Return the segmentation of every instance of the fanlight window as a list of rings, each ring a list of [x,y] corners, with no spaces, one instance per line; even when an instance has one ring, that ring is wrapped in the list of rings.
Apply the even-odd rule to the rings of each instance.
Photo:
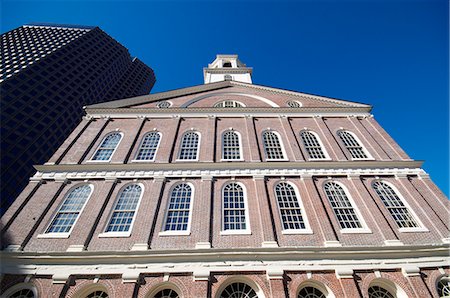
[[[140,185],[134,184],[130,184],[123,189],[120,193],[117,200],[114,210],[106,230],[106,232],[127,232],[129,231],[135,216],[137,206],[141,197],[142,189]]]
[[[299,101],[291,100],[287,102],[287,105],[292,108],[298,108],[302,107],[302,105]]]
[[[225,75],[224,78],[225,81],[231,81],[232,80],[232,76],[230,75]]]
[[[245,107],[244,104],[241,103],[237,101],[233,100],[226,100],[215,104],[214,107],[217,108],[236,108]]]
[[[183,135],[180,149],[179,158],[181,160],[196,160],[198,157],[199,141],[200,137],[199,133],[195,132],[188,132]]]
[[[8,298],[33,298],[35,297],[34,292],[30,289],[22,289],[15,292],[11,295],[8,296]]]
[[[327,157],[320,143],[318,138],[315,133],[308,131],[302,131],[301,134],[301,138],[308,154],[310,159],[326,159]]]
[[[369,298],[395,298],[395,296],[393,295],[387,290],[381,287],[377,286],[371,286],[368,290]]]
[[[223,191],[223,230],[226,231],[241,230],[245,230],[249,227],[247,225],[246,214],[246,204],[244,194],[244,189],[240,184],[232,182],[224,186]]]
[[[178,298],[180,297],[177,292],[171,289],[166,289],[159,291],[155,296],[154,294],[153,298]]]
[[[92,160],[101,161],[109,161],[111,158],[122,137],[122,134],[118,132],[114,132],[109,134],[105,137],[92,158]]]
[[[107,293],[103,291],[95,291],[85,297],[87,298],[107,298],[109,297]]]
[[[265,131],[263,134],[263,142],[265,151],[266,159],[269,160],[281,160],[285,158],[281,142],[277,133],[272,131]]]
[[[437,286],[438,294],[440,298],[446,298],[450,297],[450,280],[448,277],[444,277],[438,282]]]
[[[92,192],[92,187],[89,185],[82,185],[71,190],[66,196],[64,201],[50,225],[47,229],[45,233],[69,233]]]
[[[192,189],[190,185],[186,183],[182,183],[175,186],[171,192],[168,205],[167,212],[166,221],[164,229],[166,231],[187,231],[189,223],[191,202],[192,196]]]
[[[373,183],[373,187],[376,192],[391,215],[397,224],[399,228],[414,228],[419,227],[419,225],[410,211],[403,202],[391,186],[383,182],[379,181]]]
[[[305,223],[297,196],[293,186],[291,184],[284,182],[279,182],[275,187],[275,191],[283,225],[283,229],[288,230],[306,229]]]
[[[330,203],[334,213],[339,223],[341,229],[349,229],[362,228],[362,224],[358,218],[357,214],[345,192],[342,186],[337,183],[333,182],[327,182],[324,186],[325,193]]]
[[[297,297],[298,298],[326,298],[325,294],[324,294],[318,289],[317,288],[308,286],[301,289]]]
[[[231,131],[228,131],[224,132],[222,137],[223,147],[222,158],[225,160],[237,160],[241,159],[241,155],[240,138],[237,132]]]
[[[352,158],[355,159],[367,159],[368,157],[363,147],[351,133],[346,131],[340,131],[339,130],[338,135],[349,152]]]
[[[258,296],[253,288],[248,285],[244,283],[236,282],[238,283],[233,283],[228,286],[224,289],[220,295],[220,298],[258,298]]]
[[[171,103],[167,101],[162,101],[158,103],[157,106],[159,108],[169,108],[171,105]]]
[[[159,132],[151,132],[144,135],[142,142],[136,157],[136,160],[144,160],[153,161],[155,158],[156,152],[160,143],[161,135]]]

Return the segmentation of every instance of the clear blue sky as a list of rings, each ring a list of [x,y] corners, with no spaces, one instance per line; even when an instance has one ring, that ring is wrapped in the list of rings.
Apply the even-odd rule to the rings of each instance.
[[[424,167],[441,189],[449,195],[449,36],[448,2],[444,0],[400,0],[378,1],[374,0],[346,1],[208,1],[195,2],[185,1],[40,1],[2,0],[1,5],[1,33],[30,22],[48,22],[90,25],[97,25],[129,49],[131,54],[138,57],[155,70],[157,81],[152,93],[203,83],[202,68],[214,59],[216,54],[238,54],[243,62],[254,68],[253,83],[373,104],[375,117],[413,159],[426,160]]]

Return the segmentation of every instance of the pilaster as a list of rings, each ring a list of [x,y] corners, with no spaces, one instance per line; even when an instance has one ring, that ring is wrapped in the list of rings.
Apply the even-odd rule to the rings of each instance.
[[[260,220],[261,227],[263,240],[262,247],[278,247],[278,243],[275,234],[274,227],[272,221],[273,217],[271,213],[271,209],[269,205],[269,199],[267,195],[265,183],[266,183],[264,176],[254,176],[253,178],[256,191],[256,198],[258,206],[258,211],[257,213]]]

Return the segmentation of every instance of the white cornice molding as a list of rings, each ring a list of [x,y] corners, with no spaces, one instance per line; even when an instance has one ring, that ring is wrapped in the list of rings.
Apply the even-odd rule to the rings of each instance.
[[[266,248],[228,249],[204,249],[160,250],[108,252],[88,251],[67,253],[63,252],[1,252],[2,264],[2,273],[15,274],[57,275],[63,273],[65,277],[72,274],[120,274],[126,272],[131,274],[130,269],[135,270],[134,276],[139,273],[149,273],[200,272],[206,269],[212,272],[235,271],[260,271],[279,272],[279,270],[298,271],[300,267],[302,271],[331,270],[340,272],[352,270],[380,270],[406,268],[438,267],[450,261],[448,244],[387,247],[332,247]]]

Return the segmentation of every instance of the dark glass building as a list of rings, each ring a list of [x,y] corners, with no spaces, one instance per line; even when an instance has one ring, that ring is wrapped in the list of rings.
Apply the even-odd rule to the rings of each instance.
[[[0,69],[1,115],[1,208],[2,214],[28,182],[26,178],[32,176],[34,171],[33,164],[39,164],[48,160],[52,154],[62,143],[79,122],[79,115],[83,106],[115,99],[149,94],[155,82],[155,77],[152,69],[137,58],[132,58],[127,49],[98,27],[46,24],[29,24],[0,35],[2,56]]]

